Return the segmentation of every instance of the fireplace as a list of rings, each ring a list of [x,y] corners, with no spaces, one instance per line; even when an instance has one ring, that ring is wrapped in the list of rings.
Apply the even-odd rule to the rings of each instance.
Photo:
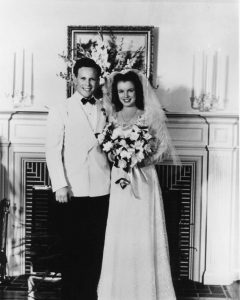
[[[183,162],[182,167],[164,164],[156,166],[157,171],[163,193],[166,220],[169,242],[170,257],[173,277],[176,279],[188,279],[190,276],[190,269],[193,247],[191,244],[193,231],[194,219],[193,221],[192,211],[194,200],[192,196],[192,180],[194,169],[194,165]],[[28,273],[44,272],[47,267],[46,262],[48,256],[53,255],[52,250],[56,241],[52,237],[54,233],[52,229],[53,213],[51,207],[53,199],[53,195],[51,191],[49,177],[45,161],[26,161],[24,162],[25,186],[25,208],[25,272]],[[31,255],[33,247],[35,249],[34,255]]]
[[[240,277],[240,268],[237,262],[236,249],[239,250],[234,237],[239,235],[237,224],[238,217],[237,212],[238,207],[237,196],[237,143],[238,115],[229,115],[204,113],[200,115],[186,114],[168,114],[168,129],[183,163],[182,169],[175,167],[167,163],[156,167],[163,192],[170,242],[170,248],[177,249],[171,262],[175,278],[187,278],[208,284],[228,284]],[[10,208],[7,245],[8,275],[14,276],[28,272],[32,272],[29,257],[30,240],[33,197],[33,186],[50,186],[45,160],[45,141],[47,112],[39,111],[7,111],[0,113],[0,131],[1,135],[0,146],[1,162],[0,166],[1,182],[0,194],[2,199],[7,197],[10,201]]]

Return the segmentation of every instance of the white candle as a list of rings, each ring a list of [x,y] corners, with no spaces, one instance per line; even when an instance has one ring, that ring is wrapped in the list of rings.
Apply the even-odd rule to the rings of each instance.
[[[217,71],[216,88],[216,96],[219,100],[220,102],[223,97],[219,97],[221,96],[222,85],[223,87],[222,81],[222,77],[223,71],[221,57],[219,54],[218,61]]]
[[[227,102],[228,100],[228,88],[229,72],[229,56],[226,57],[225,72],[225,86],[224,101]]]
[[[213,94],[217,97],[216,93],[217,95],[217,90],[218,76],[218,53],[216,50],[215,59],[215,94]]]
[[[208,90],[208,58],[206,54],[205,59],[205,73],[204,88],[205,94],[207,94]]]
[[[212,75],[212,94],[214,97],[215,83],[215,53],[213,56],[213,60]]]
[[[193,55],[193,59],[192,74],[192,90],[194,94],[195,82],[195,55]]]
[[[33,98],[34,94],[34,67],[33,58],[33,54],[32,52],[31,67],[31,98]]]
[[[205,75],[205,54],[203,51],[202,58],[202,94],[204,94],[205,90],[204,89]]]
[[[23,54],[22,69],[22,91],[21,93],[23,98],[24,94],[25,79],[25,50],[23,50]]]
[[[216,50],[214,57],[214,71],[213,84],[213,88],[212,92],[213,96],[217,97],[217,89],[218,73],[218,53]]]
[[[13,69],[13,87],[12,96],[14,99],[15,93],[16,78],[16,53],[14,53]]]

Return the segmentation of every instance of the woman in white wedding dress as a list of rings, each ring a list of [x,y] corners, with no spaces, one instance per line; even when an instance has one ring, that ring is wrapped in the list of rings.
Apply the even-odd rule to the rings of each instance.
[[[176,299],[171,276],[162,196],[157,174],[154,165],[162,159],[164,155],[173,153],[165,124],[164,114],[157,100],[143,76],[133,71],[125,73],[119,73],[114,76],[112,87],[112,101],[115,111],[112,115],[111,119],[115,127],[119,127],[124,131],[130,131],[135,124],[148,126],[151,134],[155,137],[155,151],[153,156],[142,164],[134,166],[127,175],[122,169],[113,166],[111,176],[111,184],[109,213],[108,217],[101,275],[98,288],[98,300],[172,300]],[[116,182],[121,178],[126,178],[130,181],[125,187]]]

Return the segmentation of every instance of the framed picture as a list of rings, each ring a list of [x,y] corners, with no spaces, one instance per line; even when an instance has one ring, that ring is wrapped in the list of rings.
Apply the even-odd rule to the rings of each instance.
[[[89,57],[95,60],[100,66],[102,70],[102,76],[103,78],[112,72],[131,68],[140,70],[145,73],[150,82],[152,81],[153,63],[153,26],[68,26],[68,58],[72,60],[73,62],[82,57]],[[73,93],[73,87],[68,83],[68,97]],[[72,72],[70,66],[68,72]]]

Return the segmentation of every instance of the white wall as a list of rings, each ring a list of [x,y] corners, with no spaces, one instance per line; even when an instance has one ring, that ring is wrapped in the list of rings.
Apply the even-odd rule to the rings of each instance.
[[[161,98],[163,104],[169,111],[191,111],[189,98],[192,81],[192,67],[193,53],[196,57],[196,87],[199,91],[201,86],[200,69],[202,51],[208,51],[209,56],[213,54],[215,50],[219,50],[220,62],[223,68],[225,56],[229,56],[230,61],[229,70],[228,102],[225,111],[236,112],[238,105],[238,15],[237,1],[168,1],[143,1],[139,2],[133,1],[124,2],[106,1],[96,1],[38,0],[0,0],[0,101],[4,101],[5,94],[12,94],[13,53],[17,52],[17,89],[21,90],[20,78],[23,47],[26,53],[26,90],[30,92],[30,58],[32,51],[34,55],[35,105],[53,105],[64,98],[66,89],[64,81],[55,75],[61,71],[65,71],[65,67],[58,55],[67,48],[67,25],[151,25],[159,28],[156,43],[155,61],[157,73],[155,74],[156,82],[159,86],[157,92]],[[224,96],[224,69],[221,70],[220,94]]]

